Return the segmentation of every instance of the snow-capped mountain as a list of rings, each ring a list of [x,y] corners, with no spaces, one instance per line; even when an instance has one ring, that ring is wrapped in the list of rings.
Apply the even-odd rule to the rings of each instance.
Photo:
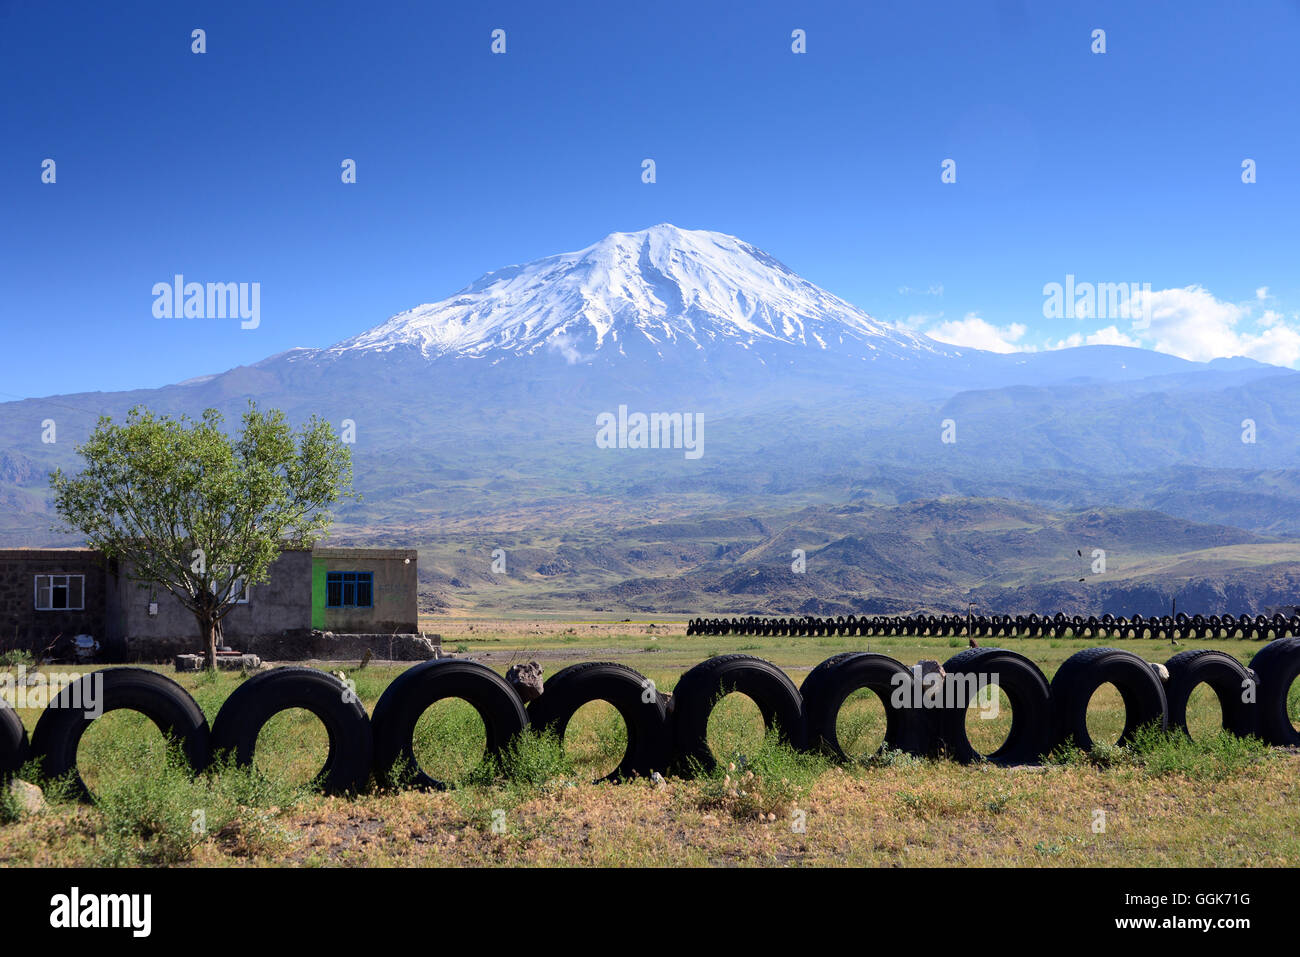
[[[661,224],[638,232],[616,232],[585,248],[490,272],[446,299],[413,308],[326,351],[336,353],[381,352],[412,346],[426,358],[556,354],[571,363],[606,356],[680,358],[692,352],[707,354],[726,344],[763,354],[773,347],[797,346],[859,358],[956,355],[957,350],[874,319],[864,311],[814,285],[765,252],[731,235]]]
[[[637,392],[729,410],[804,397],[831,403],[869,391],[930,400],[968,390],[1022,385],[1051,386],[1073,380],[1124,381],[1209,371],[1205,366],[1148,350],[1107,346],[1004,355],[945,344],[880,320],[800,276],[766,252],[730,234],[660,224],[641,231],[612,233],[586,248],[492,271],[445,299],[411,308],[364,332],[323,348],[298,348],[253,365],[248,373],[261,383],[270,375],[308,397],[321,376],[360,383],[384,382],[387,396],[410,394],[426,405],[439,392],[452,402],[467,392],[490,390],[498,399],[535,409],[571,407],[577,396],[602,401]]]

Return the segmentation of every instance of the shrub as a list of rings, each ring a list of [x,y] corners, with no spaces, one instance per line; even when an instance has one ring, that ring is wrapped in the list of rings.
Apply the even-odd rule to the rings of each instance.
[[[1250,765],[1271,759],[1277,754],[1264,742],[1257,737],[1240,737],[1224,730],[1202,741],[1195,740],[1180,730],[1162,731],[1153,726],[1137,730],[1130,750],[1135,763],[1139,763],[1150,773],[1156,775],[1180,773],[1189,777],[1221,780]]]
[[[170,865],[189,861],[200,844],[213,839],[229,853],[244,856],[269,853],[282,847],[289,837],[277,821],[284,809],[300,801],[306,791],[275,784],[252,768],[241,768],[226,760],[196,778],[180,760],[171,755],[162,773],[115,778],[97,795],[96,808],[100,816],[97,862],[104,866],[143,865]]]
[[[1096,743],[1091,752],[1085,752],[1072,742],[1058,747],[1045,759],[1048,764],[1072,767],[1094,766],[1099,768],[1122,767],[1140,768],[1153,775],[1180,773],[1195,778],[1222,780],[1243,768],[1275,757],[1277,753],[1257,737],[1239,737],[1224,730],[1202,741],[1195,740],[1180,730],[1163,730],[1154,724],[1136,730],[1129,745],[1122,747],[1107,743]]]
[[[572,768],[564,752],[562,741],[553,731],[529,729],[515,736],[500,755],[490,756],[464,778],[466,784],[484,786],[493,785],[538,787],[552,781],[572,776]]]
[[[34,657],[30,651],[23,649],[15,649],[1,652],[0,653],[0,668],[6,668],[22,666],[29,667],[33,666],[35,661]]]
[[[777,732],[768,732],[752,754],[706,772],[696,763],[691,768],[698,780],[694,803],[702,810],[721,810],[739,819],[771,815],[782,818],[792,809],[799,794],[832,766],[825,756],[795,750]]]

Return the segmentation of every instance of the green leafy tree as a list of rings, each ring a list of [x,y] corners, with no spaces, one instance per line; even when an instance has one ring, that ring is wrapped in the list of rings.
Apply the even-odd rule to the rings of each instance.
[[[77,448],[85,467],[74,477],[57,470],[50,476],[55,508],[67,529],[82,534],[89,545],[117,561],[133,580],[163,587],[195,615],[208,668],[216,668],[216,648],[222,620],[237,603],[244,587],[266,581],[269,567],[284,548],[309,548],[327,532],[332,516],[328,507],[353,494],[351,454],[327,423],[314,417],[295,434],[279,410],[263,413],[250,401],[240,436],[227,436],[220,413],[208,408],[200,419],[159,417],[140,405],[130,410],[124,425],[102,416],[88,441]]]

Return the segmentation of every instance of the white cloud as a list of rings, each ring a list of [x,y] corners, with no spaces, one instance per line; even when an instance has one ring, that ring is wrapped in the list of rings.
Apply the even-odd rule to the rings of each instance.
[[[546,344],[547,348],[560,354],[565,360],[567,364],[572,365],[582,362],[587,362],[594,358],[594,354],[590,355],[583,354],[573,339],[567,335],[552,335]]]
[[[1139,341],[1119,330],[1116,325],[1111,325],[1088,335],[1085,342],[1090,345],[1109,345],[1135,347],[1140,345]]]
[[[1073,348],[1082,346],[1086,344],[1084,337],[1082,333],[1076,333],[1056,342],[1049,340],[1046,344],[1046,349],[1052,351],[1067,348]]]
[[[1300,359],[1300,332],[1291,327],[1276,325],[1248,341],[1242,354],[1260,361],[1279,365],[1292,366]]]
[[[1032,351],[1032,347],[1017,345],[1028,330],[1024,324],[1012,323],[1004,327],[996,327],[972,312],[967,314],[964,319],[944,322],[926,332],[929,337],[944,343],[1000,353],[1008,353],[1022,351]]]
[[[925,333],[940,342],[1001,353],[1028,352],[1041,348],[1052,350],[1091,345],[1110,345],[1152,349],[1194,361],[1207,361],[1221,357],[1242,356],[1271,364],[1294,367],[1300,362],[1300,313],[1285,314],[1278,309],[1262,307],[1262,302],[1275,299],[1264,285],[1255,290],[1255,298],[1236,303],[1221,300],[1197,284],[1188,287],[1136,292],[1131,302],[1134,318],[1131,322],[1113,324],[1089,333],[1077,332],[1056,341],[1048,339],[1040,347],[1024,340],[1028,329],[1020,322],[998,327],[971,311],[962,319],[932,323],[943,316],[914,315],[898,325],[913,329],[930,326]]]
[[[1046,348],[1053,350],[1065,348],[1071,348],[1086,345],[1109,345],[1135,347],[1140,347],[1141,343],[1120,330],[1114,324],[1086,335],[1082,333],[1075,333],[1055,343],[1049,341]]]
[[[1268,309],[1255,323],[1263,329],[1257,333],[1241,326],[1251,317],[1253,304],[1238,304],[1219,300],[1203,287],[1194,285],[1185,288],[1143,292],[1136,297],[1144,316],[1132,322],[1132,333],[1143,346],[1196,361],[1204,361],[1225,356],[1245,356],[1259,361],[1288,366],[1300,360],[1300,330],[1285,324],[1278,313]]]

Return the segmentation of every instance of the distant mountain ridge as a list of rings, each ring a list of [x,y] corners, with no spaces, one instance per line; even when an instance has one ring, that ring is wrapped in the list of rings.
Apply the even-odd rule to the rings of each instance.
[[[999,499],[947,499],[894,506],[818,506],[748,519],[708,514],[695,519],[628,526],[596,537],[576,529],[557,544],[550,529],[499,538],[472,535],[422,553],[421,577],[429,608],[481,612],[528,609],[551,611],[575,605],[610,612],[722,615],[886,614],[961,612],[972,599],[984,613],[1167,614],[1174,600],[1187,613],[1255,612],[1292,600],[1300,583],[1300,542],[1281,542],[1232,528],[1182,521],[1151,511],[1108,508],[1063,514]],[[482,557],[501,545],[508,551],[507,575],[494,574]],[[796,573],[791,558],[796,548],[804,557]],[[1102,565],[1092,556],[1098,547],[1106,552]]]

